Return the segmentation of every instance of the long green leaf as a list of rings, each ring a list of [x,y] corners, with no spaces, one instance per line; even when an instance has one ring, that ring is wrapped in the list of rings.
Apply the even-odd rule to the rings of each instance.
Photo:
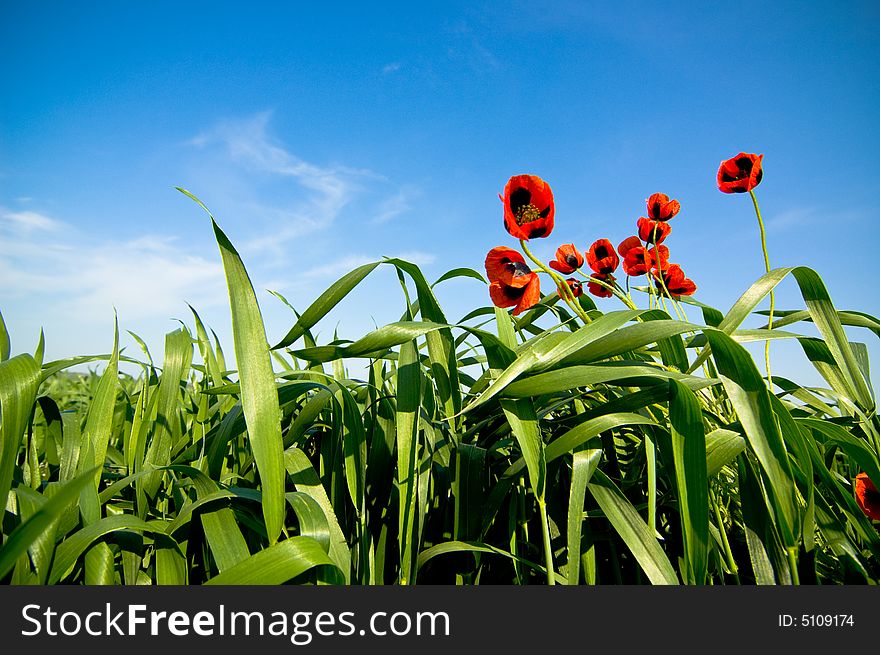
[[[270,544],[274,544],[280,535],[285,515],[284,479],[285,471],[278,399],[263,321],[252,284],[239,254],[204,205],[189,192],[179,189],[199,204],[209,215],[220,250],[226,276],[230,302],[234,346],[241,388],[241,401],[251,447],[260,477],[263,505],[263,515]]]
[[[338,573],[336,566],[323,549],[318,541],[310,537],[298,536],[281,541],[253,555],[246,560],[207,581],[206,585],[277,585],[282,584],[316,567],[327,567]],[[342,577],[340,572],[339,577],[340,583]]]
[[[587,486],[588,490],[599,505],[603,513],[623,540],[653,585],[678,585],[679,581],[675,571],[667,556],[654,537],[651,530],[631,504],[613,482],[601,470],[596,470]]]
[[[769,483],[769,490],[777,516],[776,522],[785,545],[792,548],[796,546],[800,528],[800,520],[793,477],[787,453],[769,397],[769,393],[750,355],[746,350],[721,331],[710,329],[706,331],[715,361],[728,397],[738,415],[751,449],[756,456]]]
[[[567,547],[568,559],[566,575],[569,585],[578,585],[580,576],[581,552],[581,541],[583,521],[584,500],[587,486],[593,473],[597,468],[602,455],[602,449],[588,449],[573,453],[571,483],[568,508],[567,531]]]
[[[40,368],[30,354],[23,354],[0,362],[0,474],[0,498],[5,503],[11,484],[16,461],[24,433],[33,409],[40,381]]]
[[[406,342],[401,347],[397,372],[396,397],[397,404],[396,419],[397,451],[397,480],[399,504],[398,535],[400,562],[400,584],[412,584],[417,576],[417,566],[418,546],[417,539],[419,518],[417,508],[419,478],[418,473],[419,451],[418,427],[421,393],[421,374],[417,348],[415,342]]]
[[[284,338],[271,349],[275,350],[286,347],[292,344],[316,324],[371,272],[378,266],[380,262],[374,262],[359,267],[343,276],[332,285],[311,305],[305,310]]]
[[[677,381],[669,380],[670,397],[669,416],[674,458],[676,484],[678,491],[679,508],[685,548],[685,560],[690,584],[703,585],[707,574],[709,539],[709,508],[706,439],[702,423],[700,405],[692,391]]]
[[[98,469],[86,471],[72,480],[57,487],[54,494],[26,521],[19,525],[10,535],[0,550],[0,580],[13,568],[18,557],[25,553],[31,546],[61,515],[71,503],[75,502],[81,490],[91,482]]]

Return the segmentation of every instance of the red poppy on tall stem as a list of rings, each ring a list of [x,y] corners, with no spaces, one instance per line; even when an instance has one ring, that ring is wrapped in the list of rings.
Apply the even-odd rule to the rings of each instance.
[[[669,295],[674,296],[692,295],[696,290],[696,286],[694,282],[686,277],[681,267],[677,264],[670,264],[662,270],[653,269],[652,274],[657,281],[658,285],[658,289],[662,292],[665,290]]]
[[[856,500],[861,510],[871,519],[880,521],[880,492],[866,473],[862,472],[856,476],[855,487]]]
[[[587,285],[588,291],[593,295],[604,298],[612,297],[613,293],[608,289],[592,281],[593,280],[599,280],[607,283],[608,284],[613,284],[615,277],[609,273],[609,274],[594,273],[590,278],[590,280]]]
[[[674,217],[680,210],[680,203],[676,200],[670,200],[666,194],[660,193],[654,193],[646,200],[648,217],[656,221],[667,221]]]
[[[735,157],[722,161],[717,174],[717,182],[719,190],[725,193],[743,193],[751,191],[761,182],[763,176],[762,163],[763,154],[759,155],[746,153],[739,153]]]
[[[652,265],[651,255],[643,245],[641,239],[637,236],[631,236],[624,240],[618,247],[618,253],[623,257],[623,261],[622,265],[625,273],[630,276],[638,276],[646,274]]]
[[[569,278],[565,280],[565,281],[572,293],[574,298],[580,297],[583,293],[583,288],[581,282],[574,278]]]
[[[537,274],[532,271],[525,262],[523,256],[517,251],[503,246],[499,246],[489,251],[485,261],[486,272],[490,282],[489,290],[492,303],[499,307],[514,307],[513,314],[516,315],[536,304],[540,299],[540,282]]]
[[[556,252],[556,259],[549,262],[549,267],[565,275],[572,273],[583,265],[584,261],[584,255],[578,251],[573,244],[566,244],[559,247]]]
[[[668,265],[670,253],[668,247],[664,245],[658,245],[660,246],[655,246],[648,251],[649,258],[652,266],[661,270],[663,270]]]
[[[637,222],[638,228],[638,233],[640,238],[647,243],[662,243],[671,232],[671,225],[663,221],[654,220],[644,217],[640,217]]]
[[[503,196],[499,195],[504,205],[504,225],[508,232],[516,238],[525,240],[549,236],[554,226],[555,205],[551,188],[542,178],[532,175],[517,175],[510,178],[505,187]]]
[[[587,252],[586,259],[591,269],[596,273],[606,275],[614,272],[619,264],[619,258],[611,242],[607,239],[599,239],[592,244]]]

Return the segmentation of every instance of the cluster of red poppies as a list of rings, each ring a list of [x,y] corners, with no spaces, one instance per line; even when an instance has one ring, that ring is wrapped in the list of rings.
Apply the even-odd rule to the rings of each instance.
[[[592,271],[586,289],[597,297],[611,297],[616,280],[614,274],[622,260],[625,273],[630,276],[652,274],[658,288],[671,296],[692,295],[697,286],[687,278],[679,265],[669,263],[669,249],[660,243],[672,232],[668,222],[680,211],[680,203],[656,192],[647,201],[647,216],[638,220],[638,236],[632,236],[622,242],[616,250],[608,239],[599,239],[583,254],[572,244],[561,245],[549,267],[564,275],[579,272],[585,261]],[[510,178],[500,198],[504,206],[504,226],[511,235],[523,241],[549,236],[554,226],[555,208],[552,190],[544,180],[534,175],[518,175]],[[513,307],[513,314],[517,315],[537,303],[540,298],[540,281],[519,252],[500,245],[488,253],[485,264],[490,283],[490,296],[496,307]],[[576,298],[583,293],[582,283],[573,277],[566,280],[571,296]]]
[[[622,268],[628,276],[636,277],[650,273],[659,292],[673,296],[692,295],[696,289],[694,282],[686,277],[680,266],[669,262],[669,248],[661,243],[672,233],[668,221],[680,212],[680,203],[661,193],[653,193],[646,202],[648,216],[639,218],[637,222],[638,236],[630,236],[619,244],[616,253],[608,239],[600,239],[593,243],[588,251],[587,260],[592,270],[591,280],[606,282],[606,287],[592,282],[588,283],[588,291],[599,297],[610,297],[614,294],[608,287],[614,285],[616,279],[614,275],[619,261],[617,252],[622,259]]]
[[[669,248],[661,244],[671,233],[669,222],[680,210],[680,203],[661,193],[655,193],[647,199],[647,216],[638,218],[637,227],[638,236],[631,236],[620,243],[616,251],[608,239],[600,239],[593,243],[584,255],[572,244],[561,245],[556,252],[556,258],[548,266],[565,276],[579,271],[586,260],[592,272],[588,279],[587,290],[598,297],[611,297],[617,288],[614,273],[620,263],[628,276],[650,275],[658,292],[670,296],[692,295],[696,289],[695,283],[686,276],[678,264],[669,263]],[[522,242],[551,235],[554,226],[555,208],[552,190],[544,180],[535,175],[517,175],[510,178],[499,197],[504,205],[504,225],[509,234]],[[513,314],[517,315],[537,303],[540,298],[540,281],[517,250],[501,246],[492,249],[486,257],[485,264],[490,283],[490,297],[495,305],[502,308],[513,307]],[[740,153],[732,158],[722,161],[717,174],[718,189],[725,193],[749,193],[763,180],[762,155]],[[582,283],[573,277],[565,280],[572,299],[583,294]]]

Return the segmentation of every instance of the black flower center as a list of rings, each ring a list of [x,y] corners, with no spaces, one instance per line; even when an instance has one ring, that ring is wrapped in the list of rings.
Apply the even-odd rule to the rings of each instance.
[[[578,268],[578,260],[576,256],[572,254],[565,255],[565,263],[570,267],[575,269]]]
[[[539,220],[541,218],[545,218],[549,215],[550,205],[542,210],[532,203],[532,193],[527,189],[523,187],[519,187],[510,194],[510,208],[518,225],[521,225]]]
[[[520,277],[531,274],[532,272],[528,265],[523,262],[515,262],[511,261],[506,264],[514,277]]]

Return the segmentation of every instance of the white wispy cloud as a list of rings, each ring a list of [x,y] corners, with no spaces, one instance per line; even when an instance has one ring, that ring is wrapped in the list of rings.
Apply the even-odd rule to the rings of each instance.
[[[342,166],[322,166],[304,160],[293,153],[269,133],[272,111],[264,111],[246,118],[224,120],[189,141],[190,145],[200,148],[219,146],[223,148],[231,162],[248,170],[276,178],[289,178],[296,187],[305,191],[302,199],[284,206],[248,200],[243,203],[245,207],[261,217],[265,222],[266,230],[242,245],[245,250],[266,251],[278,255],[289,241],[308,233],[326,229],[334,223],[342,211],[360,191],[362,179],[379,177],[370,171],[354,169]]]
[[[0,221],[5,222],[7,227],[19,232],[48,231],[55,231],[62,227],[62,224],[46,215],[35,211],[16,211],[0,208]]]
[[[147,235],[125,240],[109,239],[99,242],[69,224],[32,212],[5,212],[0,213],[0,228],[25,226],[25,230],[2,230],[0,241],[0,277],[3,281],[3,294],[9,301],[33,299],[47,316],[65,316],[76,322],[105,323],[114,306],[122,316],[132,320],[158,316],[167,317],[181,312],[184,299],[201,306],[212,306],[225,302],[222,267],[219,262],[194,255],[167,237]]]
[[[371,222],[376,225],[385,223],[400,215],[404,214],[412,209],[412,201],[420,195],[420,191],[417,187],[410,185],[406,185],[399,189],[397,193],[385,199],[378,205],[376,214]]]
[[[391,62],[382,67],[382,73],[385,75],[395,72],[401,69],[402,65],[400,62]]]

